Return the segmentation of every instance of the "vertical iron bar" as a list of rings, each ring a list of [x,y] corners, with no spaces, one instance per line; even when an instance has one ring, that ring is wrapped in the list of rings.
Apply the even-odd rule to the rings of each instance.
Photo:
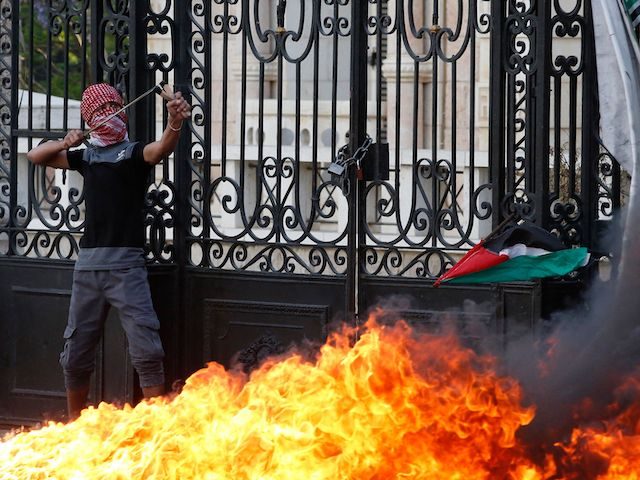
[[[282,132],[283,124],[282,120],[283,112],[284,91],[283,87],[284,81],[283,76],[284,72],[283,67],[283,55],[282,51],[283,45],[281,44],[282,38],[279,32],[277,42],[279,45],[275,47],[279,50],[277,60],[277,78],[278,78],[276,95],[277,113],[276,123],[277,127],[276,138],[276,190],[274,207],[275,237],[276,243],[281,241],[284,228],[284,222],[282,217],[284,200],[283,196],[282,179],[283,158],[282,157]]]
[[[611,158],[612,164],[612,180],[611,196],[612,206],[615,211],[619,211],[622,205],[622,187],[621,189],[622,174],[620,164],[613,158]],[[598,219],[599,212],[598,207],[598,203],[597,187],[598,186],[594,184],[593,199],[592,203],[594,210],[592,215],[594,220]],[[593,168],[595,171],[594,175],[599,175],[599,164],[594,164]],[[597,182],[594,178],[593,183],[597,185]],[[592,228],[595,229],[595,222]]]
[[[172,331],[179,337],[176,341],[179,350],[182,354],[178,357],[176,371],[183,372],[184,366],[189,364],[191,349],[186,346],[187,330],[185,322],[185,304],[186,288],[185,273],[188,261],[188,253],[189,245],[187,240],[190,222],[190,193],[191,171],[190,167],[191,157],[191,130],[185,126],[181,134],[176,148],[174,152],[174,170],[176,190],[175,213],[176,223],[174,229],[175,258],[177,269],[175,280],[177,299],[176,303],[178,312],[177,327]],[[191,40],[192,26],[189,13],[192,9],[191,0],[184,0],[174,9],[175,21],[175,28],[172,40],[175,58],[174,83],[180,88],[185,99],[191,103]],[[211,84],[210,72],[207,71],[204,89],[210,88]],[[205,103],[201,109],[209,119],[210,112],[209,105]],[[180,55],[175,54],[180,51]]]
[[[502,222],[502,214],[500,206],[505,193],[505,104],[506,86],[504,66],[505,19],[506,17],[505,0],[493,0],[491,6],[490,71],[489,132],[489,152],[490,182],[492,186],[492,203],[493,207],[492,228],[496,228]]]
[[[319,137],[318,133],[319,100],[320,44],[320,32],[317,25],[312,25],[313,47],[313,103],[311,140],[312,144],[312,191],[313,199],[310,222],[312,225],[320,209],[320,196],[318,190],[318,178],[320,174],[318,162]],[[314,2],[314,7],[317,13],[315,16],[320,23],[321,7],[319,2]]]
[[[47,131],[51,130],[51,123],[52,89],[52,44],[53,46],[51,29],[49,28],[49,24],[47,24],[47,66],[46,107],[46,119],[45,128]],[[51,15],[52,1],[50,0],[47,3],[49,9],[49,15]],[[30,138],[28,147],[30,150],[32,146],[31,143],[32,139]],[[29,93],[31,96],[31,89]],[[30,100],[30,107],[32,104]]]
[[[29,45],[28,48],[29,52],[28,71],[28,89],[29,105],[27,125],[29,130],[33,130],[33,115],[34,107],[33,109],[34,75],[35,54],[34,29],[35,22],[34,13],[34,3],[32,0],[29,4],[29,34],[28,41]],[[28,149],[31,149],[33,140],[29,139]],[[51,49],[47,53],[50,59],[51,53]],[[48,83],[51,83],[51,77],[49,77]]]
[[[352,28],[351,42],[350,121],[350,153],[355,153],[366,137],[367,103],[367,40],[366,23],[368,12],[367,3],[359,0],[352,0],[351,10]],[[364,228],[360,228],[359,222],[366,220],[364,215],[360,216],[365,204],[364,191],[356,177],[353,167],[350,171],[350,183],[352,187],[349,192],[348,233],[348,258],[346,294],[346,320],[356,320],[358,313],[358,302],[363,305],[362,298],[358,298],[358,278],[361,270],[360,264],[365,244]]]
[[[103,71],[101,67],[101,58],[103,50],[104,39],[100,31],[103,14],[103,0],[91,0],[90,40],[91,50],[91,74],[90,83],[100,83],[103,79]]]
[[[383,116],[382,105],[382,90],[383,86],[382,77],[382,53],[383,45],[382,41],[383,29],[382,14],[383,16],[382,4],[382,0],[377,3],[376,15],[378,18],[377,24],[376,45],[375,80],[376,78],[376,134],[375,138],[376,144],[376,161],[373,166],[373,178],[377,180],[380,179],[380,169],[381,147],[382,143],[387,141],[382,134],[382,120]]]
[[[401,163],[400,158],[401,132],[400,123],[401,125],[402,104],[400,100],[402,97],[401,65],[402,39],[402,26],[405,22],[400,20],[404,18],[404,9],[401,1],[396,0],[395,20],[397,24],[395,38],[395,82],[396,86],[395,93],[397,101],[395,111],[395,118],[391,121],[395,121],[395,130],[394,161],[395,161],[394,170],[395,175],[394,182],[394,188],[397,196],[396,200],[399,205],[399,199],[401,184],[400,179]],[[413,189],[416,181],[415,163],[412,163],[412,187]]]
[[[569,110],[569,152],[568,156],[569,172],[568,192],[571,197],[576,193],[576,171],[577,149],[577,139],[576,141],[578,124],[577,111],[577,98],[578,80],[575,75],[570,75]]]
[[[585,65],[582,82],[583,89],[582,96],[582,123],[581,188],[582,207],[584,211],[582,218],[582,245],[593,246],[597,243],[596,229],[598,217],[597,194],[599,173],[598,169],[599,147],[596,137],[599,131],[599,118],[595,38],[590,0],[586,0],[584,8],[584,52]],[[615,187],[620,185],[619,167],[617,173],[617,180],[614,172],[614,180],[612,192],[615,192]],[[620,206],[620,198],[614,195],[612,199],[614,209]]]
[[[339,58],[339,48],[338,50],[340,36],[338,34],[338,29],[335,29],[332,35],[332,73],[331,112],[331,133],[333,131],[331,143],[331,152],[337,152],[337,119],[338,111],[337,107],[338,71],[339,66],[338,62]],[[339,2],[334,2],[334,18],[338,21],[340,14],[340,7]],[[354,54],[353,49],[350,55]],[[351,70],[352,74],[353,76],[353,70]],[[353,90],[353,85],[351,87]]]
[[[476,111],[476,89],[471,87],[469,102],[470,107],[469,112],[470,133],[469,138],[469,157],[468,166],[470,174],[468,179],[469,183],[468,192],[475,192],[475,167]],[[470,33],[471,39],[470,43],[471,51],[469,79],[470,85],[474,85],[476,80],[477,57],[476,56],[476,30],[472,28]],[[457,162],[453,161],[453,186],[454,204],[456,208],[456,214],[459,215],[457,204]],[[474,210],[472,202],[472,195],[469,195],[469,205],[465,206],[469,212],[468,226],[471,228],[476,219],[472,213]],[[477,18],[476,6],[473,9],[473,17]],[[464,188],[465,178],[462,180]],[[455,132],[455,125],[452,126]],[[453,83],[454,91],[456,87]]]
[[[150,74],[147,64],[146,51],[147,45],[146,24],[149,4],[148,0],[144,1],[131,1],[129,13],[129,63],[128,67],[129,83],[129,98],[136,98],[150,88]],[[152,127],[154,122],[150,121],[153,117],[153,98],[147,97],[138,103],[129,114],[130,122],[130,134],[133,139],[147,144],[152,138]]]
[[[223,14],[222,39],[222,88],[221,139],[221,157],[224,164],[224,175],[227,174],[226,168],[228,140],[228,114],[229,110],[228,106],[229,76],[229,69],[228,65],[229,61],[229,34],[228,30],[229,16],[229,2],[224,2]]]
[[[533,193],[535,201],[535,222],[544,228],[549,227],[550,220],[549,203],[549,138],[550,116],[550,82],[551,60],[551,30],[550,25],[551,21],[552,3],[547,1],[540,1],[537,5],[537,19],[535,55],[537,67],[535,73],[534,85],[535,90],[534,107],[535,128],[531,131],[535,134],[533,153],[531,160],[534,171],[534,186],[527,185],[527,190]]]
[[[212,163],[211,154],[211,148],[213,133],[211,128],[204,128],[204,143],[205,147],[202,160],[203,164],[202,179],[203,184],[202,188],[205,193],[211,184],[211,167]],[[210,34],[205,34],[203,41],[203,53],[204,73],[210,80],[212,69],[212,38]],[[211,202],[207,202],[203,200],[202,211],[202,238],[205,243],[211,238]],[[242,117],[243,123],[246,109],[246,52],[245,41],[243,41],[243,58],[242,63],[243,67],[242,88],[243,94],[241,100],[243,112]],[[244,192],[243,182],[244,180],[244,142],[241,141],[240,177],[241,187],[241,191]],[[204,103],[211,106],[212,98],[212,89],[206,86],[211,86],[211,81],[205,81],[204,94]],[[205,2],[204,9],[204,25],[208,25],[211,18],[211,2]],[[213,124],[211,112],[207,110],[206,117],[209,121],[208,126]],[[225,90],[223,94],[223,98],[227,97],[226,72],[223,80]],[[202,263],[208,265],[210,261],[210,257],[203,258]],[[241,135],[244,135],[244,122],[241,127]],[[174,48],[174,52],[180,51],[178,46]],[[222,122],[226,125],[226,120]],[[222,158],[227,158],[224,154]],[[245,31],[243,27],[243,36]],[[223,150],[225,148],[223,141]]]
[[[70,51],[70,41],[69,37],[70,33],[70,25],[69,25],[72,6],[68,5],[67,15],[64,26],[64,40],[65,50],[63,66],[64,65],[63,107],[63,115],[62,130],[67,132],[68,126],[69,96],[69,87],[70,67],[69,63]]]
[[[87,36],[87,10],[84,10],[81,17],[82,21],[81,35],[82,37],[81,53],[82,57],[81,64],[81,72],[82,84],[81,87],[83,92],[86,87],[87,73],[87,51],[88,47]],[[77,124],[75,127],[77,128]]]
[[[557,75],[554,79],[554,177],[552,187],[554,191],[560,194],[560,189],[561,181],[560,181],[562,162],[561,127],[562,93],[562,80],[560,75]]]
[[[517,77],[517,73],[509,73],[507,79],[506,92],[501,95],[505,95],[506,109],[506,118],[509,119],[505,127],[506,133],[506,143],[505,150],[506,158],[502,161],[502,165],[501,169],[505,176],[505,183],[499,187],[505,190],[501,192],[500,200],[504,199],[507,193],[514,194],[516,187],[515,169],[516,147],[516,126],[514,120],[517,108],[517,89],[516,85]]]
[[[256,177],[256,181],[258,186],[256,192],[256,198],[259,203],[261,201],[262,185],[261,178],[264,173],[264,168],[263,164],[264,160],[264,121],[265,99],[265,63],[260,60],[259,77],[259,90],[258,95],[259,99],[258,118],[258,157]],[[223,167],[222,174],[226,177],[226,158],[222,157]]]
[[[429,235],[431,239],[431,246],[436,248],[438,239],[436,222],[435,219],[438,218],[439,208],[438,202],[439,188],[437,171],[438,153],[439,108],[439,85],[438,87],[439,75],[438,56],[434,51],[432,58],[432,103],[431,108],[432,112],[431,139],[431,157],[432,164],[431,183],[432,187],[431,194],[431,217],[433,221],[429,222]],[[414,127],[413,150],[414,150],[413,165],[417,165],[418,159],[418,137],[417,133],[418,129],[419,99],[419,72],[420,64],[416,60],[415,65],[414,92],[413,103]],[[437,21],[437,1],[434,7],[434,21]],[[436,35],[432,35],[433,42]],[[454,111],[451,115],[455,115]]]
[[[456,196],[457,186],[457,130],[456,126],[457,120],[457,109],[458,105],[457,96],[457,61],[450,64],[451,72],[451,114],[451,175],[450,179],[451,183],[450,191],[452,196],[451,200],[454,210],[457,211],[457,200]],[[443,209],[447,195],[446,190],[443,195],[440,195],[439,202],[439,210]],[[469,111],[473,113],[474,107],[472,102],[471,94],[476,88],[471,88],[469,97]],[[471,56],[469,70],[473,71],[474,60]],[[471,139],[473,130],[470,124],[469,135]],[[471,145],[470,152],[473,151],[473,145]],[[473,77],[470,84],[473,85]],[[469,176],[473,177],[473,173]],[[469,190],[472,192],[475,190]]]
[[[301,207],[301,164],[301,120],[302,116],[301,105],[301,94],[302,74],[301,61],[295,64],[296,79],[295,90],[296,105],[295,103],[295,123],[294,154],[294,174],[293,178],[294,192],[294,199],[299,217],[300,227],[304,229],[304,213]],[[311,196],[316,192],[312,189]]]
[[[247,56],[250,49],[248,49],[248,32],[250,27],[248,11],[248,3],[243,2],[242,13],[242,47],[241,68],[242,72],[240,105],[241,103],[240,122],[241,126],[240,130],[240,152],[239,177],[240,190],[242,193],[242,201],[244,202],[246,188],[251,188],[245,184],[246,158],[247,102]],[[207,217],[204,220],[207,227],[206,233],[206,238],[209,238],[209,221]],[[204,145],[210,145],[211,138],[210,129],[207,130],[209,141]],[[209,61],[210,54],[206,54],[206,61]],[[206,95],[209,94],[210,89],[206,89]],[[206,68],[206,72],[210,72],[210,68]],[[207,148],[208,152],[212,149]]]
[[[535,218],[539,210],[535,209],[537,198],[536,194],[537,190],[538,171],[537,167],[542,160],[538,158],[539,153],[538,136],[538,126],[537,119],[539,103],[537,102],[538,84],[540,73],[535,70],[540,67],[534,65],[531,72],[526,74],[525,96],[518,99],[524,106],[524,135],[516,140],[518,144],[524,153],[524,160],[522,164],[523,171],[521,177],[516,179],[516,184],[520,186],[520,190],[527,195],[527,203],[533,204],[534,208],[532,214]],[[531,44],[538,45],[538,37],[534,36],[534,40],[530,40]],[[539,65],[537,51],[534,62]]]

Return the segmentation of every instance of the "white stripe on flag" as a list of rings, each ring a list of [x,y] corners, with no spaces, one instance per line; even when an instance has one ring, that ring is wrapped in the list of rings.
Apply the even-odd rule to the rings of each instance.
[[[510,258],[514,258],[520,256],[531,256],[535,257],[545,255],[551,253],[550,251],[541,248],[531,247],[525,245],[521,243],[515,244],[504,249],[499,252],[499,255],[505,255]]]

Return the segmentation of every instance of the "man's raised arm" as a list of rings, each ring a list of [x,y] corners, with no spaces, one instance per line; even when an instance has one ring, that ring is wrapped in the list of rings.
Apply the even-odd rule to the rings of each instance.
[[[174,99],[167,103],[168,118],[167,125],[160,140],[147,144],[144,149],[144,158],[145,162],[154,165],[161,161],[163,157],[165,157],[174,151],[178,141],[183,121],[190,116],[191,107],[179,91],[175,93]]]

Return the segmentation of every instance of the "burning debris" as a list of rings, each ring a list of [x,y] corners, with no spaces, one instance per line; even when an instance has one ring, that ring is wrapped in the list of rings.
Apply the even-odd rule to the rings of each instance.
[[[640,380],[632,376],[615,391],[620,402],[609,405],[601,422],[581,426],[579,415],[570,436],[540,446],[543,454],[534,460],[530,447],[519,438],[519,432],[535,419],[535,407],[525,405],[523,389],[515,379],[501,374],[498,359],[464,347],[453,334],[438,336],[417,333],[401,321],[394,326],[381,326],[373,318],[354,346],[350,330],[332,336],[312,362],[295,353],[281,360],[270,360],[249,376],[211,364],[188,379],[181,394],[171,399],[157,399],[121,409],[105,404],[84,411],[79,419],[67,425],[52,423],[40,430],[8,436],[0,445],[0,479],[192,479],[392,479],[581,479],[636,479],[640,457],[638,430],[640,423]]]

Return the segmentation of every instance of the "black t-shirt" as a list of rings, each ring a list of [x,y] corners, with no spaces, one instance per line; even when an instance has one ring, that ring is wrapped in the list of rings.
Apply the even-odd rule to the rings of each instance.
[[[144,161],[143,151],[144,144],[124,142],[109,147],[91,147],[87,149],[71,150],[66,153],[70,169],[78,171],[84,178],[84,191],[86,211],[84,235],[80,241],[80,247],[85,248],[108,247],[144,247],[144,202],[147,186],[147,179],[152,166]]]

